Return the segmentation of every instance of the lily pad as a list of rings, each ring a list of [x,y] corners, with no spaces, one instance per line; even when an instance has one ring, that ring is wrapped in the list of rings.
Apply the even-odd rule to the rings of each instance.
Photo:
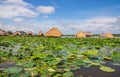
[[[111,63],[116,66],[120,66],[120,63]]]
[[[115,69],[105,66],[101,66],[100,69],[101,70],[105,72],[115,72]]]
[[[98,50],[90,50],[89,49],[88,54],[92,55],[96,55],[98,52]]]
[[[10,68],[6,68],[4,71],[4,72],[9,73],[18,73],[22,71],[23,69],[19,67],[8,67]]]
[[[34,67],[35,63],[32,61],[28,61],[27,63],[23,64],[23,67],[27,68],[31,68]]]
[[[55,72],[55,70],[51,68],[49,68],[48,71],[51,72]]]
[[[71,72],[67,72],[63,74],[63,77],[69,77],[73,75],[73,73]]]

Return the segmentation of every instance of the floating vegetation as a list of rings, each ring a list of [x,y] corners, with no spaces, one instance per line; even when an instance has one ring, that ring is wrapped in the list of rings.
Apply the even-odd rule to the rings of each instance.
[[[74,77],[74,71],[81,69],[81,67],[87,68],[96,67],[100,67],[100,71],[101,70],[107,73],[108,72],[116,72],[116,70],[105,65],[107,62],[108,61],[112,62],[112,64],[119,67],[120,65],[120,42],[119,44],[120,40],[119,38],[106,39],[94,38],[80,38],[82,39],[76,38],[55,38],[37,37],[17,36],[16,37],[8,36],[4,37],[4,36],[1,36],[0,38],[1,39],[0,43],[0,70],[2,70],[0,77],[1,76],[6,76],[10,75],[12,77],[17,76],[17,77],[21,76],[26,77],[32,76],[51,77]],[[7,68],[2,65],[3,62],[10,62],[14,63],[15,66],[8,66]],[[89,77],[92,77],[90,74]],[[82,75],[79,76],[82,77]],[[1,38],[5,37],[2,39]]]
[[[100,68],[102,71],[109,72],[115,72],[115,69],[105,66],[101,65],[103,66],[100,66]]]

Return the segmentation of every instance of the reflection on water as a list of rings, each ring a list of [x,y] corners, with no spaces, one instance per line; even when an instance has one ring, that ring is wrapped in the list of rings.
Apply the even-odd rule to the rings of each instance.
[[[120,67],[118,66],[116,66],[112,65],[112,62],[107,62],[105,65],[112,68],[116,70],[116,71],[111,73],[109,72],[110,73],[102,71],[99,69],[99,66],[93,66],[89,68],[81,67],[79,70],[75,71],[74,72],[75,77],[120,77]]]
[[[14,47],[8,46],[10,47],[0,46],[0,50],[3,51],[7,52],[11,51],[13,54],[13,55],[17,53],[17,52],[20,48],[22,46],[16,45]]]
[[[75,38],[75,35],[71,35],[67,36],[69,35],[65,35],[60,38]],[[99,38],[99,36],[92,36],[90,37],[86,37],[89,38]],[[120,36],[116,36],[113,38],[120,38]]]

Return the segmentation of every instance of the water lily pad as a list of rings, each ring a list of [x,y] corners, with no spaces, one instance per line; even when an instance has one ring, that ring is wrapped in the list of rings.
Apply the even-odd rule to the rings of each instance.
[[[92,55],[96,55],[98,52],[98,50],[90,50],[89,49],[88,54]]]
[[[101,70],[105,72],[115,72],[115,69],[105,66],[101,66],[100,69]]]
[[[27,63],[23,64],[23,67],[27,68],[31,68],[34,67],[35,63],[32,61],[28,61]]]
[[[51,68],[49,68],[48,71],[51,72],[55,72],[55,70]]]
[[[95,65],[96,66],[100,65],[100,63],[98,63],[92,62],[91,65]]]
[[[105,57],[104,56],[104,60],[111,61],[112,59],[112,57],[107,57],[109,56]]]
[[[68,71],[68,72],[72,70],[69,68],[64,68],[64,71]]]
[[[4,72],[9,73],[18,73],[22,71],[23,69],[19,67],[8,67],[10,68],[6,68],[4,71]]]
[[[111,63],[116,66],[120,66],[120,63]]]
[[[71,72],[67,72],[63,74],[63,77],[69,77],[73,75],[73,73]]]

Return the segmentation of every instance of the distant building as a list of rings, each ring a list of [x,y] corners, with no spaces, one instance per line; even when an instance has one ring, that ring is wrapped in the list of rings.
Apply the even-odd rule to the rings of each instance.
[[[0,30],[0,36],[4,36],[9,34],[5,31],[1,29]]]
[[[106,33],[106,38],[113,38],[114,36],[109,32]]]
[[[54,27],[50,29],[45,35],[45,36],[50,37],[61,37],[62,36],[62,32],[59,32],[61,31],[57,28]]]
[[[80,31],[80,32],[77,33],[75,37],[78,38],[86,38],[86,36],[85,32]]]
[[[26,34],[29,35],[33,36],[35,34],[31,31],[30,31]]]
[[[91,37],[92,35],[92,33],[90,32],[85,32],[86,37]]]
[[[19,36],[27,34],[23,31],[17,31],[13,33],[14,36],[19,35]]]
[[[101,38],[106,38],[106,37],[105,33],[103,33],[98,36]]]
[[[38,36],[44,36],[44,34],[40,31],[38,34]]]
[[[100,38],[113,38],[114,36],[109,32],[105,33],[100,34]]]

